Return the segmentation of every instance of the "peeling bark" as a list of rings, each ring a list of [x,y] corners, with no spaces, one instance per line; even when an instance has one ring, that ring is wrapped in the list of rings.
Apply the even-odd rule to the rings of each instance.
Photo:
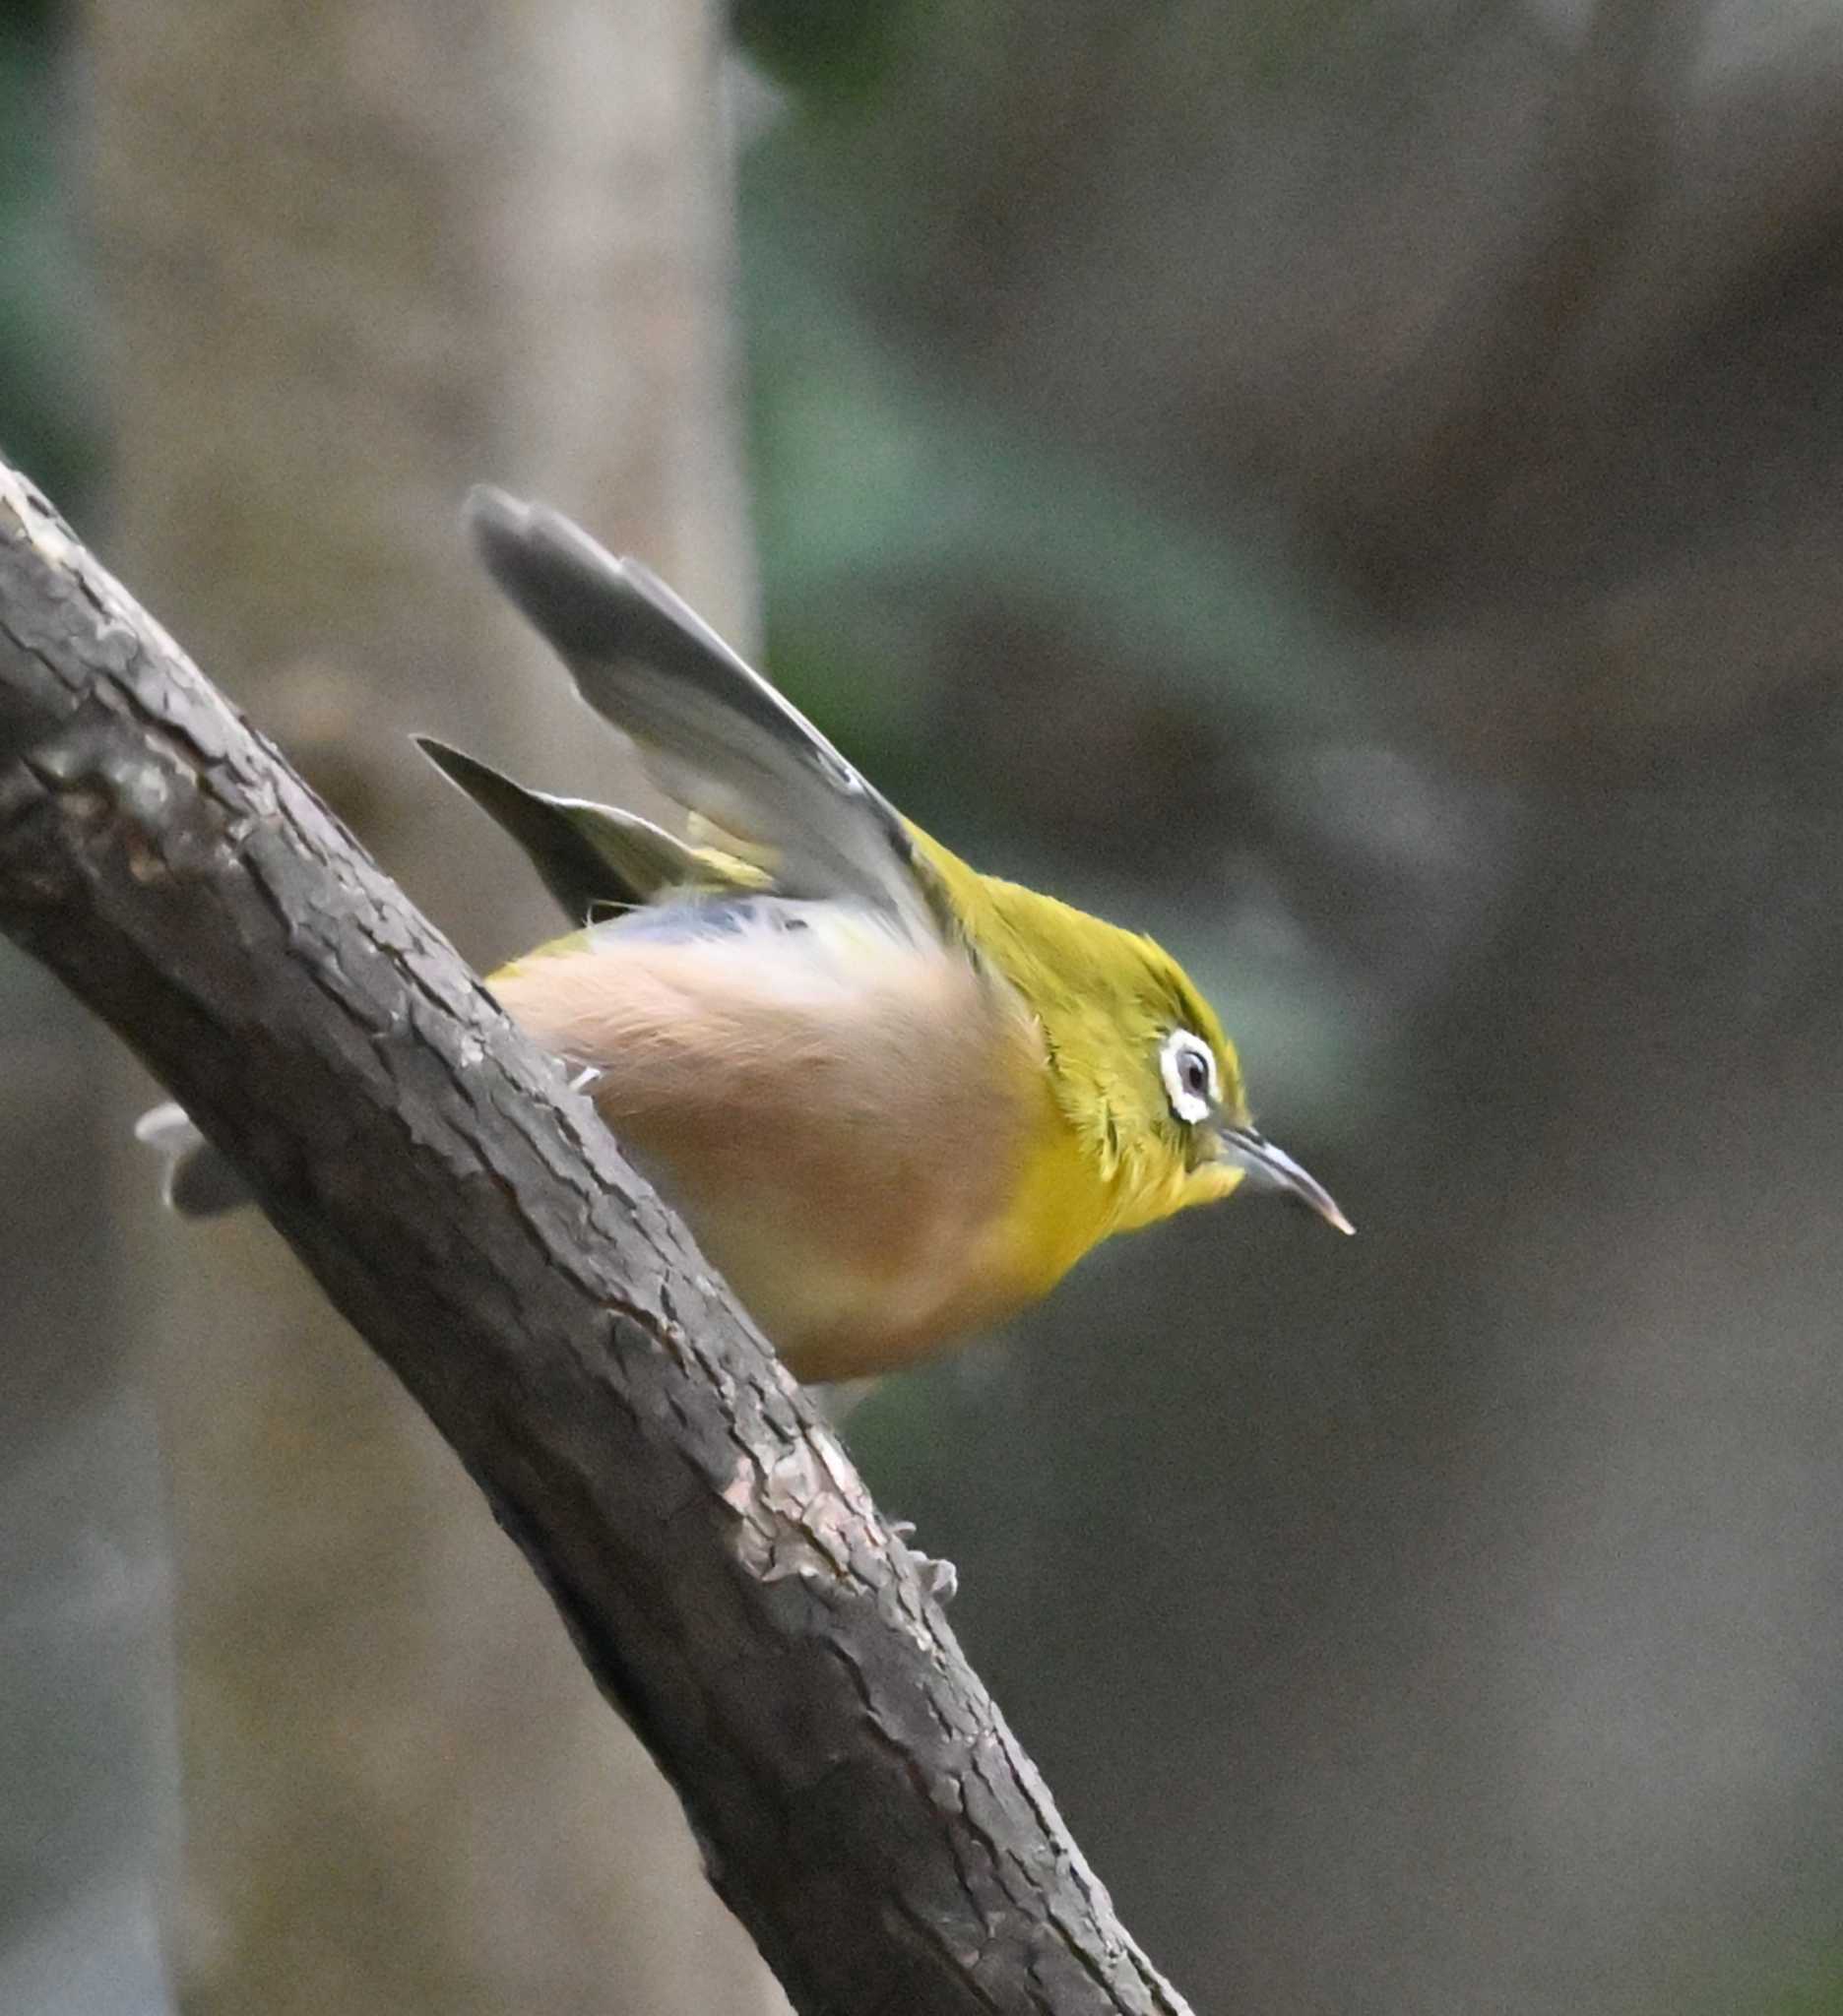
[[[551,1594],[597,1682],[650,1747],[686,1804],[715,1883],[808,2016],[961,2011],[1182,2011],[1185,2006],[1127,1938],[1049,1796],[834,1438],[557,1067],[512,1029],[475,977],[288,769],[76,542],[24,481],[0,468],[0,923],[116,1030],[247,1175],[267,1214],[453,1446]]]

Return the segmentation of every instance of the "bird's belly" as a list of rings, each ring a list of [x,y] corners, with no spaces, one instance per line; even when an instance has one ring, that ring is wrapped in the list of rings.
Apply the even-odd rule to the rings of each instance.
[[[678,941],[632,935],[507,968],[492,982],[502,1002],[531,1034],[597,1071],[593,1098],[615,1133],[651,1172],[798,1378],[833,1379],[886,1371],[1005,1313],[1049,1286],[1038,1226],[1043,1140],[1071,1140],[1049,1092],[1040,1030],[1011,994],[948,949],[825,930],[817,911],[803,932]]]
[[[855,1185],[846,1201],[814,1166],[790,1157],[781,1184],[744,1182],[729,1194],[696,1183],[675,1187],[678,1202],[702,1244],[797,1377],[809,1381],[867,1377],[897,1370],[968,1335],[996,1325],[1043,1295],[1109,1228],[1109,1201],[1090,1178],[1068,1136],[1049,1128],[1034,1133],[1035,1153],[1015,1136],[993,1135],[985,1158],[947,1166],[925,1156],[893,1165]]]
[[[864,1377],[899,1369],[967,1332],[1000,1320],[1028,1297],[988,1257],[995,1219],[987,1196],[924,1197],[892,1195],[890,1212],[866,1211],[863,1198],[852,1213],[814,1211],[796,1193],[757,1189],[745,1200],[698,1196],[694,1191],[676,1198],[695,1235],[797,1378],[807,1381]]]

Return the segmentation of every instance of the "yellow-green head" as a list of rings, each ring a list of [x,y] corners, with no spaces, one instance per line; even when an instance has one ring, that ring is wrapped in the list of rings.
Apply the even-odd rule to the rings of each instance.
[[[965,939],[1010,983],[1041,1032],[1046,1099],[1027,1176],[1007,1232],[1030,1271],[1048,1284],[1099,1239],[1230,1195],[1248,1177],[1298,1197],[1342,1231],[1352,1229],[1327,1191],[1251,1127],[1239,1058],[1217,1014],[1178,962],[1158,943],[1023,886],[980,873],[913,827],[915,843],[943,887]]]

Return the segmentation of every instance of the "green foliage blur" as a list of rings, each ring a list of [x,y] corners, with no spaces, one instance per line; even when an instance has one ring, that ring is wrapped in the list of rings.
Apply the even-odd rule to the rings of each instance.
[[[739,45],[758,66],[774,102],[739,158],[741,298],[751,396],[750,459],[771,670],[909,812],[985,867],[1046,886],[1164,936],[1201,978],[1260,1062],[1262,1099],[1327,1132],[1355,1119],[1350,1081],[1381,1085],[1373,1006],[1337,981],[1335,950],[1281,923],[1251,856],[1268,822],[1298,818],[1297,796],[1272,790],[1275,752],[1364,730],[1366,701],[1334,596],[1239,498],[1176,492],[1015,411],[891,306],[912,265],[918,220],[913,185],[896,170],[891,77],[924,71],[947,77],[941,100],[962,113],[1008,33],[998,11],[939,5],[807,7],[750,0],[734,12]],[[1286,37],[1278,15],[1260,32],[1238,25],[1239,59],[1264,71]],[[1008,702],[996,724],[969,697],[995,685]]]
[[[0,15],[0,444],[73,514],[79,514],[97,476],[99,440],[93,380],[87,365],[91,292],[72,220],[76,194],[67,157],[71,143],[65,76],[53,60],[64,13],[52,0],[18,0]]]

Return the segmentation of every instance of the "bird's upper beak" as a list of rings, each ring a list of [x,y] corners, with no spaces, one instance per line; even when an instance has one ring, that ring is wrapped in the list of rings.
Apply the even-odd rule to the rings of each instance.
[[[1250,1127],[1223,1123],[1219,1129],[1223,1159],[1241,1166],[1255,1181],[1294,1196],[1341,1232],[1352,1234],[1355,1229],[1326,1189],[1287,1154]]]

